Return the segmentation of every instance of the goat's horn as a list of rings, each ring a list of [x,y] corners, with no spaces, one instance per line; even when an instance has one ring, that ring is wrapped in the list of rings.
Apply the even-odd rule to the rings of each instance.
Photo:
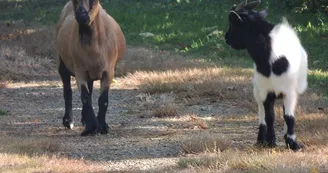
[[[230,13],[234,13],[238,18],[240,21],[243,21],[239,14],[235,11],[231,10],[233,11],[230,11]]]
[[[256,0],[258,1],[253,1],[247,4],[244,8],[251,10],[257,7],[257,5],[258,7],[261,2],[261,0]]]
[[[242,2],[238,5],[237,6],[235,9],[235,11],[239,11],[244,8],[247,2],[247,0],[246,0]]]

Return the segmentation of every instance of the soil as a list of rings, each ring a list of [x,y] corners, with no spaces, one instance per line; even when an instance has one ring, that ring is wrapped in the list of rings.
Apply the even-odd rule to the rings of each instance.
[[[7,116],[1,116],[0,127],[0,131],[5,134],[10,136],[25,137],[48,138],[54,139],[60,145],[58,153],[73,159],[84,159],[90,161],[95,161],[104,164],[109,171],[143,170],[158,169],[166,167],[175,166],[178,159],[184,155],[181,151],[181,142],[187,137],[194,133],[197,133],[203,129],[175,124],[176,122],[154,117],[149,117],[139,103],[138,90],[134,89],[121,89],[120,86],[113,86],[109,95],[110,101],[107,113],[107,121],[110,127],[110,133],[107,135],[103,135],[84,137],[79,136],[83,129],[80,122],[81,106],[79,93],[75,87],[73,90],[73,113],[75,124],[74,130],[65,130],[62,124],[62,118],[64,110],[64,104],[61,85],[60,81],[54,81],[49,83],[42,82],[18,83],[11,83],[5,88],[1,88],[1,109],[9,111]],[[228,105],[212,101],[207,103],[201,105],[183,106],[178,112],[197,114],[200,117],[210,117],[216,115],[225,116]],[[211,126],[216,127],[210,129],[211,133],[223,134],[234,133],[237,137],[241,134],[254,136],[253,133],[256,132],[256,122],[246,122],[247,126],[242,127],[237,130],[229,127],[230,131],[225,131],[227,124],[217,121]],[[99,85],[94,88],[93,101],[93,105],[97,105],[98,89]],[[237,110],[239,113],[246,112],[246,110]],[[93,107],[97,111],[97,106]]]

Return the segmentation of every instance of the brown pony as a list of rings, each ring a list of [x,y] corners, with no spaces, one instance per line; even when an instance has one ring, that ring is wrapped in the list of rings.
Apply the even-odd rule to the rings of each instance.
[[[106,123],[105,118],[108,105],[108,93],[114,74],[114,70],[117,62],[124,54],[126,46],[125,38],[120,27],[114,19],[103,9],[98,0],[70,0],[63,9],[56,28],[56,48],[58,55],[58,71],[61,77],[63,85],[65,105],[65,113],[63,119],[63,125],[69,129],[73,128],[72,111],[72,99],[71,76],[75,76],[76,80],[81,96],[81,100],[83,105],[82,112],[82,123],[86,126],[81,136],[91,135],[99,133],[104,134],[108,134],[108,126]],[[91,97],[94,80],[101,80],[100,96],[98,100],[99,109],[97,117],[96,117],[92,107],[92,102]]]

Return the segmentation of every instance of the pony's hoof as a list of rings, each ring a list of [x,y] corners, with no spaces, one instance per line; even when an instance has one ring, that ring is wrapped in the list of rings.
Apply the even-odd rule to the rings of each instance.
[[[254,145],[260,147],[275,148],[277,146],[275,142],[271,142],[269,143],[266,141],[256,141],[258,142]]]
[[[109,127],[107,123],[104,123],[101,127],[99,131],[101,134],[108,134],[109,130]]]
[[[82,116],[81,120],[82,126],[85,126],[86,124],[86,122]]]
[[[98,134],[97,130],[84,130],[81,134],[81,136],[94,136]]]
[[[81,136],[93,136],[98,134],[99,132],[98,128],[96,127],[89,128],[86,126],[84,130],[81,134]]]
[[[73,129],[74,127],[74,122],[71,122],[67,120],[63,120],[63,124],[66,130],[67,129]]]

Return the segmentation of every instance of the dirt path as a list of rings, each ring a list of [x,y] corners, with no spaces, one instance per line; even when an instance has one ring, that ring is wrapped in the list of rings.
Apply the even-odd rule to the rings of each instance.
[[[9,135],[47,137],[55,138],[60,144],[61,151],[72,158],[83,158],[88,160],[113,162],[113,168],[115,168],[116,161],[122,167],[126,169],[132,166],[132,168],[143,167],[142,160],[140,164],[136,163],[132,165],[128,161],[120,164],[119,161],[134,159],[161,158],[177,156],[179,153],[179,144],[173,139],[152,137],[151,133],[158,134],[164,133],[168,128],[162,125],[155,125],[148,119],[141,119],[135,115],[131,115],[127,112],[131,112],[136,101],[136,92],[132,90],[121,90],[117,88],[112,89],[110,93],[110,101],[107,120],[111,128],[110,135],[81,138],[79,135],[82,130],[80,119],[80,111],[81,111],[78,91],[74,88],[73,102],[74,112],[73,110],[75,124],[77,127],[72,130],[66,130],[61,126],[63,108],[62,89],[55,85],[51,86],[28,87],[14,88],[3,89],[1,95],[5,97],[0,100],[4,101],[2,107],[10,111],[8,116],[3,117],[0,126],[1,131]],[[98,93],[96,89],[93,99],[94,105],[98,105],[96,103]],[[165,159],[169,160],[168,164],[172,163],[173,159]],[[152,161],[155,167],[158,163]],[[166,166],[162,162],[159,166]],[[110,165],[108,169],[112,169]]]
[[[175,121],[151,117],[141,118],[143,113],[138,102],[138,91],[131,89],[122,89],[116,86],[112,87],[109,98],[110,102],[107,114],[107,121],[111,129],[110,133],[106,135],[90,137],[79,137],[82,129],[80,121],[80,113],[81,109],[78,92],[76,88],[73,91],[73,114],[76,127],[72,130],[65,130],[62,125],[62,115],[64,110],[61,84],[57,81],[51,82],[17,83],[9,84],[7,88],[1,89],[1,107],[6,110],[10,111],[8,116],[1,116],[0,131],[6,135],[24,137],[49,138],[53,139],[60,144],[59,153],[75,159],[82,159],[99,162],[105,166],[107,170],[145,170],[158,169],[176,165],[177,160],[184,155],[181,152],[181,141],[193,133],[197,133],[199,129],[187,125],[182,126]],[[205,101],[204,105],[195,105],[181,108],[182,112],[199,113],[196,115],[205,117],[219,113],[224,116],[224,110],[228,110],[226,105],[216,103],[208,104]],[[226,128],[228,124],[223,124],[218,121],[211,125],[216,128],[210,128],[212,133],[225,134],[233,132],[237,136],[243,133],[253,135],[255,128],[256,122],[249,122],[248,125],[237,131],[230,127]],[[98,90],[99,86],[96,86],[93,96],[93,105],[97,105]]]

